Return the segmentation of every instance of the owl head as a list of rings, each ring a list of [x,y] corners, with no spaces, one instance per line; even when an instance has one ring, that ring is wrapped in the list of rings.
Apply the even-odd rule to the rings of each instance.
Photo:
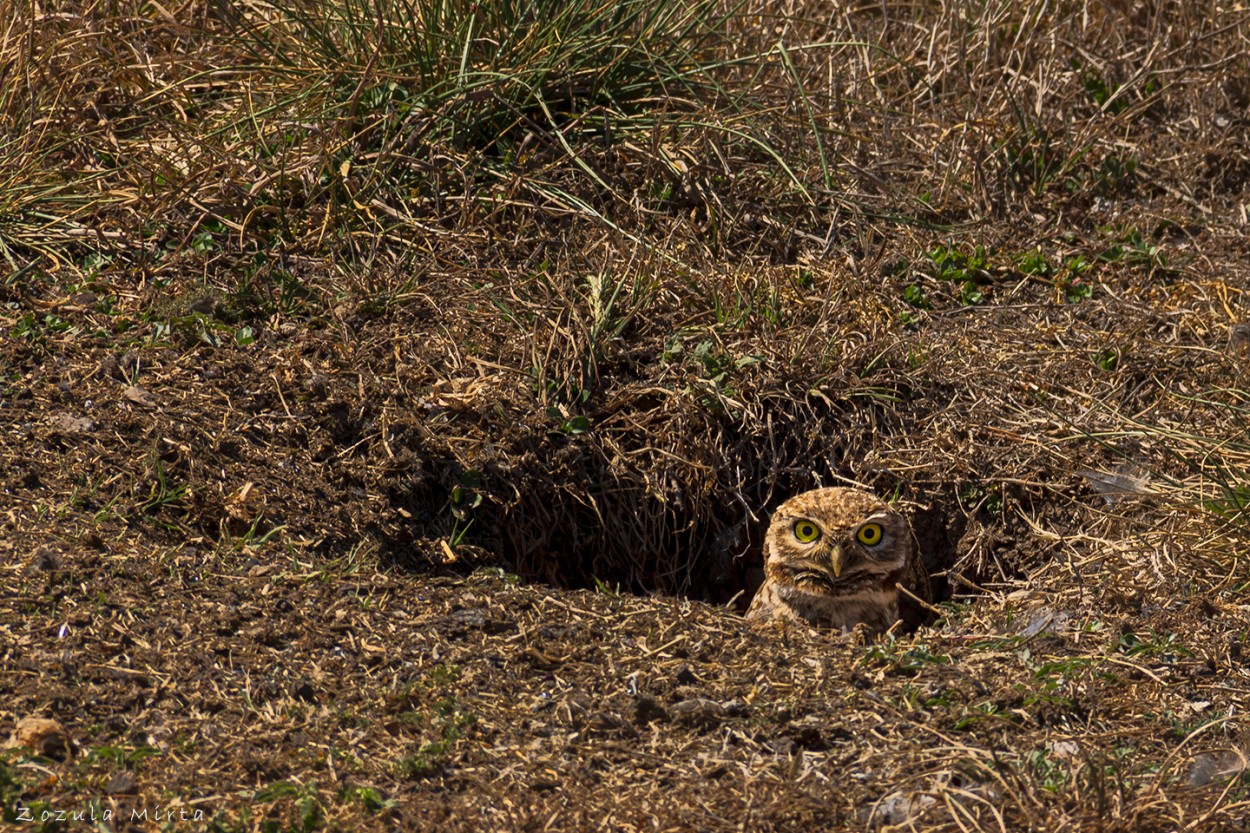
[[[824,488],[803,493],[783,503],[774,514],[766,536],[766,556],[765,571],[768,577],[779,584],[826,596],[851,595],[903,575],[914,558],[914,543],[906,518],[872,494],[851,488]]]

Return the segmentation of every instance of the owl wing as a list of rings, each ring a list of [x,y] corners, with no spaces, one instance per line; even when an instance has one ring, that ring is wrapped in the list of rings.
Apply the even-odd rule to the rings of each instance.
[[[766,579],[764,583],[759,587],[746,612],[746,618],[750,620],[767,620],[774,617],[778,608],[784,605],[777,593],[775,583],[770,579]]]
[[[804,624],[809,624],[807,620],[782,596],[774,579],[768,578],[759,588],[746,613],[744,618],[758,623],[774,621],[783,621]]]

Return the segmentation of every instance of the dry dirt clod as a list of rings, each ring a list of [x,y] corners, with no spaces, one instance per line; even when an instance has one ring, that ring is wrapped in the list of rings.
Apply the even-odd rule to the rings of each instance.
[[[71,414],[61,413],[53,417],[50,421],[52,429],[65,436],[88,433],[94,429],[95,425],[91,419],[83,417],[75,417]]]
[[[141,387],[136,385],[131,385],[124,392],[124,396],[129,401],[144,408],[153,408],[157,407],[157,401],[148,391]]]
[[[1250,760],[1239,748],[1223,752],[1198,754],[1186,775],[1186,782],[1193,787],[1203,787],[1216,783],[1222,783],[1245,772],[1250,766]]]
[[[108,782],[105,788],[105,792],[110,795],[127,794],[134,794],[137,783],[136,780],[132,774],[122,771],[114,774]]]
[[[936,798],[925,794],[896,792],[885,797],[871,810],[869,822],[874,828],[901,825],[915,819],[936,803]]]
[[[718,702],[704,698],[693,698],[678,702],[670,707],[669,711],[679,723],[709,727],[715,726],[730,716],[728,710]]]
[[[70,755],[70,748],[68,736],[60,723],[52,719],[29,716],[19,720],[4,748],[25,748],[36,754],[56,760],[64,760]]]
[[[1228,351],[1235,358],[1244,363],[1250,358],[1250,322],[1242,321],[1230,328],[1228,344]]]

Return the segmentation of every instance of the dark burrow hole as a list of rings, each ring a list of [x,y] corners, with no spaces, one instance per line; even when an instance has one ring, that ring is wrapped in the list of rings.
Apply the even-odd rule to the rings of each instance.
[[[500,505],[465,497],[481,484],[480,475],[462,473],[451,481],[462,485],[449,490],[442,505],[435,509],[428,494],[405,494],[403,514],[413,520],[402,535],[381,535],[383,560],[405,570],[463,572],[482,566],[497,566],[531,580],[566,589],[596,589],[639,595],[662,594],[730,606],[743,613],[763,579],[763,541],[774,509],[787,498],[813,487],[811,483],[788,491],[777,489],[766,510],[743,512],[729,522],[714,513],[696,513],[674,501],[657,501],[654,497],[602,490],[591,503],[586,494],[565,493]],[[955,563],[967,520],[953,492],[946,501],[901,504],[931,579],[934,605],[950,599],[953,592],[946,572]],[[902,607],[909,626],[933,620],[932,614],[905,600]],[[448,558],[460,549],[467,557]],[[429,536],[442,525],[444,535]]]

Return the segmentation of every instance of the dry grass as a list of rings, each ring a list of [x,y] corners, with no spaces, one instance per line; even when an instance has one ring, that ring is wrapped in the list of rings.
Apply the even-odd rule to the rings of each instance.
[[[423,826],[759,830],[894,824],[921,830],[1245,830],[1247,665],[1245,305],[1250,15],[1210,3],[709,3],[561,4],[355,3],[76,2],[0,7],[0,246],[10,274],[0,285],[5,381],[0,397],[4,549],[0,726],[35,712],[64,722],[74,743],[67,762],[0,752],[3,807],[203,803],[218,830]],[[769,511],[795,491],[856,482],[902,504],[944,584],[946,617],[916,635],[864,647],[819,634],[750,632],[724,604],[751,593]],[[500,564],[534,584],[472,568]]]

